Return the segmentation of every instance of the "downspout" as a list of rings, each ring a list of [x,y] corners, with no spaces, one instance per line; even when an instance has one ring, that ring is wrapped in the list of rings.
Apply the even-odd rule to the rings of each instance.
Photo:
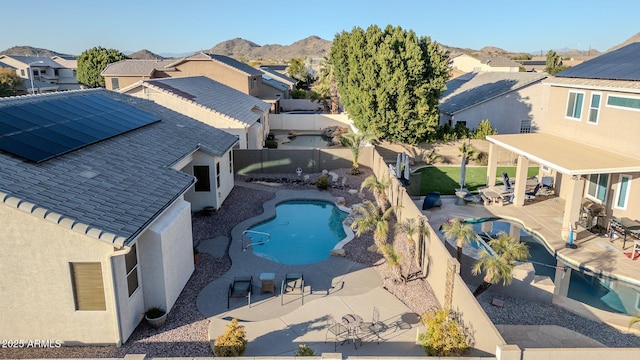
[[[129,246],[125,246],[124,249],[115,251],[107,256],[108,260],[111,270],[111,278],[113,293],[113,297],[115,309],[114,314],[114,321],[117,338],[116,339],[116,344],[117,348],[120,348],[122,344],[122,333],[119,318],[120,309],[119,304],[117,297],[116,279],[112,260],[114,257],[128,254],[132,248]]]

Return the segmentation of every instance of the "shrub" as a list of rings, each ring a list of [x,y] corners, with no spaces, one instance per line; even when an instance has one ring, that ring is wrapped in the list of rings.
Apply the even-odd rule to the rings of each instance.
[[[425,155],[424,155],[423,159],[426,164],[433,164],[441,162],[444,160],[444,157],[438,153],[436,149],[432,149]]]
[[[278,142],[275,140],[266,140],[265,143],[265,147],[268,148],[273,149],[277,149],[278,147]]]
[[[297,347],[299,348],[294,352],[294,356],[315,356],[315,352],[307,345],[305,344],[301,344]]]
[[[306,99],[307,97],[307,92],[303,89],[296,89],[291,91],[290,95],[292,99]]]
[[[316,185],[319,190],[325,190],[327,189],[329,184],[328,177],[329,176],[323,175],[316,181]]]
[[[468,333],[469,332],[457,314],[447,309],[436,309],[422,315],[421,320],[427,328],[423,333],[419,334],[419,339],[427,354],[431,356],[463,356],[470,348],[472,342]]]
[[[498,134],[497,130],[492,128],[489,120],[485,119],[480,122],[477,129],[475,130],[474,137],[476,139],[480,139],[485,140],[486,136],[490,135],[494,135]]]
[[[226,327],[226,332],[214,340],[214,354],[219,357],[236,357],[241,356],[245,353],[247,344],[245,328],[244,326],[238,324],[238,321],[235,317]]]

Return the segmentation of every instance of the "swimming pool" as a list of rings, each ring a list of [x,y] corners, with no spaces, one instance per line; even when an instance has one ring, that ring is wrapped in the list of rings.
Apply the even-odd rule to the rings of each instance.
[[[291,147],[296,147],[319,148],[327,148],[329,143],[331,139],[323,135],[319,134],[301,134],[294,136],[289,136],[290,142],[282,144]]]
[[[576,269],[572,268],[567,297],[581,302],[596,308],[614,313],[635,314],[640,306],[640,291],[636,288],[619,280],[595,276],[582,269]],[[480,219],[471,219],[467,221],[472,224],[475,231],[479,234],[483,234],[494,237],[501,231],[510,233],[512,224],[520,229],[520,240],[526,243],[530,251],[530,261],[534,268],[536,275],[548,276],[555,282],[556,269],[558,262],[552,250],[547,248],[543,240],[534,234],[525,231],[519,223],[497,218],[484,218]]]
[[[330,256],[330,251],[342,240],[346,237],[343,221],[349,215],[330,202],[314,200],[294,200],[280,203],[276,207],[276,216],[269,220],[250,227],[246,235],[252,242],[251,248],[255,255],[280,263],[290,265],[301,265],[315,263],[324,260]],[[268,237],[254,232],[268,233]]]

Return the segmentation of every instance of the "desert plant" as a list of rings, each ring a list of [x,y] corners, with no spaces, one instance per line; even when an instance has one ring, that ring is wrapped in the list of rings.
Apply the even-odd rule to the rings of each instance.
[[[245,327],[239,324],[237,319],[233,318],[231,322],[226,327],[225,333],[216,338],[214,342],[214,354],[219,357],[236,357],[241,356],[245,353],[247,344]]]
[[[324,175],[317,179],[316,181],[316,185],[319,190],[324,190],[328,189],[329,182],[328,177],[329,176]]]
[[[315,352],[307,345],[305,344],[301,344],[297,347],[299,348],[295,351],[294,352],[294,356],[315,356]]]
[[[379,247],[387,242],[387,238],[389,230],[389,220],[394,213],[396,207],[391,207],[383,212],[372,202],[367,202],[363,205],[353,205],[353,211],[362,216],[358,216],[351,225],[352,229],[356,230],[356,235],[359,236],[367,232],[373,232],[374,242]]]
[[[276,149],[278,148],[278,144],[277,140],[271,139],[267,139],[269,140],[265,140],[265,147],[268,148],[272,149]]]
[[[442,225],[442,229],[444,232],[444,237],[450,240],[455,240],[457,248],[457,259],[461,266],[462,263],[462,256],[463,254],[462,249],[464,245],[469,245],[472,241],[476,241],[476,234],[471,224],[465,222],[459,218],[449,219]]]
[[[490,120],[486,119],[480,122],[477,129],[475,130],[474,134],[474,138],[476,139],[480,139],[485,140],[486,136],[499,134],[497,130],[491,127]]]
[[[414,235],[420,231],[419,227],[420,225],[419,220],[415,218],[405,220],[402,224],[401,222],[400,226],[401,230],[406,234],[409,247],[409,252],[412,259],[415,257],[415,251],[416,245],[414,239]]]
[[[402,260],[401,255],[397,252],[392,244],[387,243],[380,246],[379,245],[379,249],[382,254],[387,262],[388,265],[391,269],[393,276],[393,280],[399,282],[399,281],[406,282],[406,277],[402,273]]]
[[[462,356],[471,348],[472,340],[463,322],[458,316],[447,309],[435,309],[421,316],[421,320],[426,327],[425,332],[421,333],[418,338],[424,348],[426,353],[431,356]]]
[[[444,160],[444,157],[438,153],[436,149],[431,149],[430,151],[426,153],[423,157],[424,162],[427,164],[433,164],[441,162]]]
[[[373,134],[368,132],[359,132],[357,133],[349,129],[349,131],[340,135],[339,139],[341,144],[346,147],[350,149],[352,153],[352,166],[351,175],[359,175],[360,173],[358,161],[361,147],[365,146],[368,143],[374,143],[377,141],[377,137]]]
[[[368,189],[374,196],[378,205],[383,212],[388,206],[388,198],[386,194],[387,190],[391,184],[391,182],[389,179],[385,178],[378,180],[375,175],[370,175],[362,182],[360,190]]]
[[[637,314],[632,316],[629,322],[629,328],[631,328],[634,324],[639,323],[640,323],[640,313]]]

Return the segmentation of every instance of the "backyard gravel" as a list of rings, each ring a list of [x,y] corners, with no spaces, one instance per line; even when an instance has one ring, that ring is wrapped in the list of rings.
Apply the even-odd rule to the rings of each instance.
[[[195,270],[170,313],[166,325],[160,329],[153,329],[143,320],[122,348],[111,346],[64,347],[51,349],[0,349],[0,358],[86,358],[123,357],[127,354],[145,354],[150,357],[213,357],[209,344],[207,332],[209,323],[196,309],[196,297],[205,286],[226,272],[232,266],[228,254],[218,259],[202,252]],[[262,174],[258,176],[236,176],[236,186],[219,211],[210,216],[193,215],[194,246],[203,240],[221,236],[230,237],[231,229],[239,222],[262,213],[262,204],[273,197],[277,190],[291,190],[314,189],[313,183],[322,174],[309,174],[309,180],[301,183],[295,174]],[[479,301],[494,323],[503,324],[559,325],[581,333],[611,347],[640,347],[640,338],[634,335],[622,334],[611,327],[588,320],[552,305],[505,297],[506,303],[502,309],[489,305],[492,296],[490,291],[480,296]],[[421,314],[439,305],[425,279],[415,278],[405,283],[396,281],[381,255],[367,250],[374,243],[371,233],[355,238],[344,247],[348,259],[374,267],[380,274],[384,287],[407,305],[414,313]],[[361,181],[372,173],[366,168],[360,176],[351,176],[348,169],[335,170],[340,177],[347,176],[347,181],[344,188],[331,188],[327,190],[335,197],[345,197],[347,207],[362,202],[361,196],[346,192],[350,188],[359,190]],[[395,249],[406,259],[410,257],[407,239],[402,233],[393,236]],[[239,186],[244,182],[263,184],[260,188]],[[404,275],[416,272],[416,268],[404,268]],[[373,200],[372,196],[365,191],[365,199]]]

